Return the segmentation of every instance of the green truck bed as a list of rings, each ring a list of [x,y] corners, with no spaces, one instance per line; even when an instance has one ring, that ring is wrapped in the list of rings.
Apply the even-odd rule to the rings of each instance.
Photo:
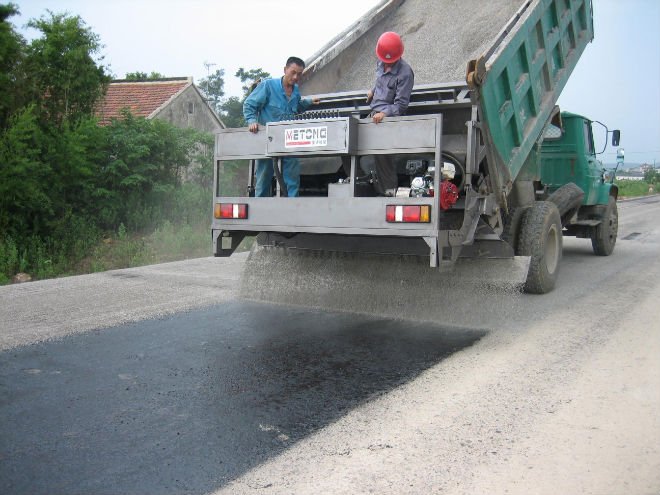
[[[468,76],[468,82],[474,87],[473,96],[478,98],[486,138],[490,141],[493,159],[503,180],[503,184],[517,177],[552,113],[561,92],[587,45],[593,38],[593,21],[591,0],[535,0],[524,3],[514,19],[503,30],[490,50],[479,59],[471,63],[472,72]]]

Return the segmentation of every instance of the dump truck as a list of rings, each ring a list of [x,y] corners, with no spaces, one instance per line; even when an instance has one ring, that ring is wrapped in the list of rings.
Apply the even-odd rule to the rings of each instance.
[[[370,66],[373,79],[375,38],[383,31],[397,29],[392,20],[410,15],[400,9],[415,7],[415,0],[382,2],[372,13],[372,25],[357,24],[348,29],[343,61],[336,56],[340,39],[332,40],[330,50],[314,56],[304,74],[302,87],[326,91],[312,93],[321,100],[312,110],[283,121],[270,123],[255,134],[246,128],[224,129],[216,133],[212,230],[214,256],[230,256],[247,236],[256,236],[258,251],[285,253],[247,268],[259,274],[254,283],[295,271],[295,277],[273,288],[286,295],[297,286],[305,293],[315,286],[330,287],[334,282],[315,278],[327,259],[334,259],[339,267],[349,266],[367,280],[390,270],[385,279],[395,281],[404,272],[411,273],[412,284],[428,276],[454,280],[469,272],[472,279],[507,278],[532,293],[547,293],[555,288],[561,260],[563,235],[590,239],[595,255],[611,255],[617,239],[617,186],[605,177],[594,134],[618,146],[620,134],[587,117],[558,110],[558,97],[594,32],[591,0],[539,0],[495,1],[497,10],[511,15],[485,45],[474,48],[475,57],[464,61],[464,82],[431,82],[427,65],[411,64],[418,75],[406,115],[372,123],[366,99],[370,81],[361,78],[358,89],[344,90],[351,80],[349,64]],[[398,186],[393,197],[378,196],[374,190],[374,155],[389,154],[397,166]],[[273,158],[275,172],[272,197],[254,197],[255,159]],[[301,162],[300,196],[288,197],[280,174],[283,157],[298,157]],[[238,168],[245,172],[246,184],[241,194],[227,192],[226,176]],[[474,14],[491,7],[470,0],[458,15]],[[426,64],[446,66],[441,47],[437,58],[424,47]],[[414,55],[414,45],[403,31],[404,59]],[[468,25],[468,19],[451,19],[445,24],[455,30]],[[449,2],[438,1],[432,5],[446,18]],[[410,38],[424,28],[423,18],[407,32]],[[494,13],[488,12],[489,19],[477,25],[492,29]],[[378,265],[364,265],[363,259],[378,260]],[[302,271],[293,269],[296,263],[305,263]],[[401,262],[417,263],[407,270]],[[368,57],[358,51],[367,45]],[[423,33],[424,44],[433,36]],[[331,92],[328,84],[343,90]],[[313,278],[302,283],[302,275]]]

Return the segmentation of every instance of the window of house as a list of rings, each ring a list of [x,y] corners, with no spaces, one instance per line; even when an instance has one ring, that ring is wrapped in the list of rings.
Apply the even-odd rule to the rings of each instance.
[[[188,113],[190,114],[194,114],[194,110],[195,106],[194,102],[189,102],[188,105]]]

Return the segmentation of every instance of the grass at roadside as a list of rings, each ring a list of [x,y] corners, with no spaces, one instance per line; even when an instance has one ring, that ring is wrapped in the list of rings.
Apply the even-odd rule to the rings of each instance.
[[[106,237],[93,249],[91,254],[79,263],[75,270],[75,274],[104,271],[113,269],[133,267],[199,257],[210,256],[211,250],[209,229],[208,225],[174,225],[166,221],[162,226],[149,235],[129,235],[121,225],[117,235]]]
[[[619,198],[628,198],[645,196],[656,192],[656,188],[654,184],[650,184],[645,181],[629,180],[617,180],[616,184],[619,188]]]
[[[27,256],[11,243],[0,245],[0,261],[5,260],[6,264],[14,268],[8,273],[26,272],[32,280],[84,274],[195,258],[212,256],[212,244],[210,226],[207,222],[195,224],[173,224],[166,221],[162,226],[147,235],[131,234],[121,225],[118,231],[112,235],[106,235],[88,250],[88,254],[75,263],[62,259],[55,259],[39,245],[31,252],[37,252],[37,261],[32,263],[39,270],[32,272],[26,270],[27,264],[23,259]],[[253,238],[246,238],[236,251],[250,250]],[[0,285],[11,283],[12,279],[0,271]]]
[[[77,268],[75,274],[89,273],[115,269],[126,268],[211,256],[212,252],[212,242],[209,224],[187,225],[175,225],[167,222],[148,236],[129,236],[121,228],[116,237],[103,239],[94,249],[92,255],[83,260]],[[252,240],[248,238],[239,246],[238,251],[249,249]]]

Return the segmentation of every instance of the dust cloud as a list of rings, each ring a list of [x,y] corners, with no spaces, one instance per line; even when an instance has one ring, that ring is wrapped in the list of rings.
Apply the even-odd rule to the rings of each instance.
[[[485,260],[478,265],[460,264],[451,270],[431,268],[425,258],[311,252],[255,247],[246,262],[240,285],[240,297],[251,300],[365,314],[381,317],[421,321],[430,321],[456,327],[479,328],[503,325],[521,314],[521,284],[495,272],[495,276],[478,268],[487,265],[492,260]]]

